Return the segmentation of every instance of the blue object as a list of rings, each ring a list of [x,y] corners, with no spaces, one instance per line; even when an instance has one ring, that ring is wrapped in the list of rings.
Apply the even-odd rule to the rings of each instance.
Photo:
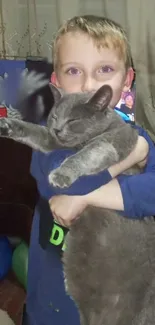
[[[12,261],[12,249],[10,244],[6,236],[0,236],[0,280],[2,280],[7,274],[11,267]]]
[[[115,109],[114,108],[115,112],[119,114],[124,121],[130,121],[130,119],[128,115],[121,111],[116,108]]]
[[[4,78],[4,84],[5,94],[5,98],[3,99],[8,107],[10,103],[13,107],[16,100],[16,96],[19,85],[19,82],[21,73],[25,68],[25,61],[21,61],[5,60],[0,60],[0,76]],[[4,76],[7,75],[7,76],[5,79]]]

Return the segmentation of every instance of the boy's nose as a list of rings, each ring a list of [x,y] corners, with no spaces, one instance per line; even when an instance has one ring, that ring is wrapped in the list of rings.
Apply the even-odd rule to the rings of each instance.
[[[82,92],[86,92],[95,91],[96,89],[95,84],[95,80],[92,78],[88,78],[84,80],[82,87]]]

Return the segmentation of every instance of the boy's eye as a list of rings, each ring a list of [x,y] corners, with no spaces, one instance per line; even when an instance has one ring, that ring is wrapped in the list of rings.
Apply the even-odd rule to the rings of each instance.
[[[108,73],[113,71],[113,68],[109,66],[103,66],[97,70],[99,71],[97,72],[102,73]]]
[[[66,71],[68,73],[66,74],[75,75],[79,75],[81,73],[79,69],[75,68],[71,68]]]

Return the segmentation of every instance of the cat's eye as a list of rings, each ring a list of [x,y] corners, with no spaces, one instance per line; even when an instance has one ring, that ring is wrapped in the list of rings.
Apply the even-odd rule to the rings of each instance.
[[[69,122],[68,123],[78,122],[77,121],[76,119],[71,119],[67,121]]]

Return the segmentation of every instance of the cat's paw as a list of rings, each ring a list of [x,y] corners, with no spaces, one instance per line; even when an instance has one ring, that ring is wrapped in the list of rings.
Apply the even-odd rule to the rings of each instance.
[[[5,137],[11,137],[13,133],[12,124],[11,126],[11,121],[7,118],[0,118],[0,136]]]
[[[53,185],[55,187],[63,188],[71,186],[71,185],[75,180],[73,176],[72,178],[71,172],[67,171],[61,168],[58,168],[56,169],[50,173],[48,178],[50,185]]]

